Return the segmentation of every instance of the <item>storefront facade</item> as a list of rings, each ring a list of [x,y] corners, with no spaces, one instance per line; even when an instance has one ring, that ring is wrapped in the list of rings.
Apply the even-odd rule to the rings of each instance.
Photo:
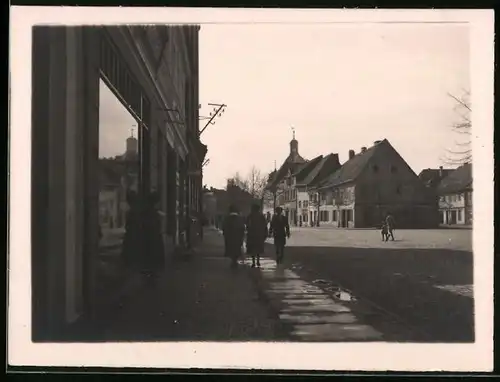
[[[32,221],[33,339],[42,341],[60,338],[65,328],[95,314],[98,307],[96,290],[104,272],[100,269],[103,230],[124,226],[122,210],[105,215],[105,224],[101,212],[103,203],[111,206],[120,193],[112,188],[113,178],[109,173],[121,167],[128,169],[115,183],[136,192],[140,199],[152,192],[158,192],[166,256],[176,245],[187,245],[185,232],[189,215],[199,213],[201,205],[201,165],[207,149],[198,139],[198,26],[121,26],[117,27],[37,27],[33,28],[32,112]],[[100,149],[100,86],[103,82],[132,117],[137,128],[136,136],[137,150],[131,166],[122,157],[109,159],[108,174],[104,182]],[[110,282],[106,292],[119,287]],[[128,181],[122,182],[126,174]]]

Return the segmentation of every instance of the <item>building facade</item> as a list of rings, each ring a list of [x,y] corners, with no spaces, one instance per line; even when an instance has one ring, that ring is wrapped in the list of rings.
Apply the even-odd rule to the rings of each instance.
[[[294,187],[293,183],[294,179],[293,175],[300,167],[308,161],[299,154],[298,142],[295,138],[295,132],[290,143],[290,150],[289,154],[283,163],[280,168],[271,173],[269,179],[268,183],[265,188],[264,203],[263,210],[266,215],[272,215],[277,207],[283,208],[284,214],[288,217],[290,221],[294,221],[296,214],[296,208],[297,192]]]
[[[316,186],[317,198],[320,202],[319,212],[320,220],[335,227],[346,228],[359,228],[378,227],[388,212],[395,217],[397,228],[418,228],[437,227],[438,219],[434,201],[429,196],[423,183],[387,140],[377,141],[369,148],[363,147],[357,155],[353,150],[349,150],[349,160],[336,171],[322,182]]]
[[[472,164],[468,163],[461,166],[442,179],[437,188],[439,200],[439,205],[440,223],[444,225],[472,225],[473,209],[473,197]]]
[[[123,214],[119,209],[126,201],[126,195],[133,193],[142,201],[152,192],[158,192],[160,199],[158,207],[161,218],[166,251],[178,245],[188,245],[186,233],[191,215],[201,212],[202,164],[207,148],[200,142],[198,130],[198,26],[106,26],[100,27],[33,27],[32,107],[32,167],[32,219],[33,341],[56,340],[81,322],[98,315],[100,307],[105,303],[103,295],[111,297],[113,288],[118,288],[104,270],[102,254],[110,240],[123,241],[123,234],[106,230],[124,227]],[[136,142],[128,142],[129,148],[136,145],[136,157],[126,161],[116,157],[108,164],[100,156],[101,141],[100,120],[100,87],[103,82],[133,119],[137,128]],[[119,258],[119,247],[114,256]],[[127,131],[131,126],[122,126]]]

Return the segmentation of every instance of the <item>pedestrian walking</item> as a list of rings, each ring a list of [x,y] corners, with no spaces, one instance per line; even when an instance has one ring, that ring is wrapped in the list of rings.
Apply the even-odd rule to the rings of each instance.
[[[274,238],[274,241],[276,253],[276,260],[277,264],[281,264],[283,260],[284,256],[284,250],[286,243],[286,238],[290,238],[290,229],[288,221],[286,217],[282,215],[282,211],[283,211],[281,207],[277,207],[276,212],[271,221],[271,231]]]
[[[156,284],[159,274],[164,267],[165,255],[163,237],[161,227],[160,212],[159,214],[158,205],[160,199],[157,192],[152,192],[147,196],[145,203],[145,207],[143,211],[143,242],[144,248],[141,258],[141,264],[144,277],[147,284],[152,285]]]
[[[264,244],[268,235],[267,222],[261,211],[260,205],[254,204],[251,212],[247,218],[246,226],[247,230],[246,241],[247,245],[247,253],[251,255],[252,259],[252,267],[260,267],[260,257],[264,250]]]
[[[245,233],[245,228],[244,219],[240,215],[236,206],[232,205],[229,208],[229,213],[226,217],[223,224],[223,231],[225,246],[225,255],[231,259],[231,267],[236,269],[238,260],[241,256]]]
[[[393,232],[395,228],[395,220],[391,213],[388,213],[385,220],[387,227],[388,233],[388,237],[390,236],[392,241],[394,241],[394,232]]]

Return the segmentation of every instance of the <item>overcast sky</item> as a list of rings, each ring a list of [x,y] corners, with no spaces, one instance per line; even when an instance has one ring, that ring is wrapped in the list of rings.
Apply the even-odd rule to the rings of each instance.
[[[126,150],[126,139],[131,136],[132,131],[135,137],[137,137],[137,122],[116,97],[101,79],[100,82],[99,134],[99,157],[113,157],[124,154]]]
[[[449,128],[457,118],[454,102],[446,93],[462,95],[463,89],[469,89],[469,47],[468,28],[462,25],[428,24],[342,24],[276,25],[202,25],[200,32],[200,90],[201,114],[206,116],[211,109],[207,102],[228,104],[227,110],[201,137],[208,146],[210,162],[204,171],[204,183],[216,187],[224,187],[227,178],[237,171],[246,174],[253,164],[266,173],[273,169],[275,159],[278,167],[288,154],[291,135],[291,125],[295,127],[301,155],[307,159],[332,152],[339,153],[341,163],[345,162],[350,148],[358,152],[362,146],[371,146],[375,140],[387,138],[417,174],[424,168],[440,166],[446,148],[452,148],[455,136]]]
[[[204,25],[200,29],[200,114],[205,117],[213,109],[206,103],[224,103],[228,105],[224,114],[202,134],[202,140],[208,147],[209,164],[204,169],[204,184],[224,188],[227,178],[237,172],[245,175],[254,164],[265,174],[274,169],[275,159],[279,167],[289,152],[289,142],[292,137],[291,126],[295,127],[301,155],[309,160],[320,154],[339,153],[341,163],[346,162],[349,148],[359,152],[362,146],[368,146],[386,137],[417,174],[424,168],[440,166],[447,148],[452,148],[456,135],[450,129],[458,117],[454,102],[446,93],[461,95],[464,89],[469,89],[469,46],[468,29],[465,25],[427,24],[284,24]],[[126,140],[135,121],[101,82],[100,157],[124,154]]]

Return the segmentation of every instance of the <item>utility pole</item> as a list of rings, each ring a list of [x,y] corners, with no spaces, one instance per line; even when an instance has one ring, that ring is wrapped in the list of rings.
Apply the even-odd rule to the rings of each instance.
[[[215,124],[215,120],[214,122],[215,117],[219,116],[220,117],[224,112],[227,105],[223,104],[218,104],[210,103],[207,105],[214,106],[214,108],[212,112],[210,112],[210,117],[200,117],[200,120],[204,119],[208,119],[208,121],[203,128],[199,133],[200,136],[210,124]]]

